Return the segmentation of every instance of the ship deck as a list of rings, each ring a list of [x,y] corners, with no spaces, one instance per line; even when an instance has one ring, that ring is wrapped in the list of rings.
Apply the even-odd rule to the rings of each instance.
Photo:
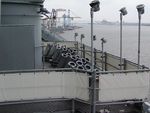
[[[43,59],[43,69],[24,70],[20,70],[0,71],[0,81],[1,85],[0,92],[0,113],[47,113],[83,113],[89,113],[91,106],[91,94],[92,88],[90,71],[77,69],[78,68],[52,68],[51,62],[45,62],[44,56]],[[124,59],[124,70],[120,70],[119,63],[119,57],[110,54],[105,52],[105,56],[102,62],[102,52],[96,49],[95,54],[96,67],[100,69],[96,76],[96,111],[100,113],[108,112],[109,113],[141,113],[142,103],[149,100],[150,90],[150,71],[146,66],[141,66],[141,69],[137,69],[137,64]],[[90,49],[88,46],[80,47],[81,45],[76,42],[50,42],[44,44],[43,49],[43,55],[47,45],[48,44],[66,45],[68,47],[73,49],[77,49],[79,55],[85,58],[90,58]],[[101,70],[102,63],[104,63],[104,71]]]

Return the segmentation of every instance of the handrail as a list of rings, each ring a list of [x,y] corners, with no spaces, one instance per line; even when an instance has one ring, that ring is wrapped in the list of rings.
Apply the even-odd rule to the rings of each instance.
[[[0,74],[6,74],[19,73],[27,73],[34,72],[32,73],[41,72],[51,72],[55,71],[60,72],[67,72],[65,71],[74,72],[89,73],[88,72],[90,73],[90,71],[82,70],[78,69],[66,68],[54,68],[52,69],[38,69],[24,70],[10,70],[4,71],[0,71]]]
[[[0,71],[0,74],[15,73],[21,73],[36,72],[44,72],[59,71],[74,71],[87,73],[89,72],[90,74],[90,71],[81,70],[73,69],[69,68],[71,69],[65,68],[56,68],[58,69],[54,68],[56,69],[39,69],[23,70],[12,70]],[[117,70],[117,68],[116,66],[116,70],[112,71],[105,71],[101,72],[100,70],[100,74],[116,73],[122,73],[137,72],[150,71],[150,69],[144,69],[136,70],[138,69],[126,70]],[[73,41],[55,41],[53,42],[47,42],[42,44],[41,46],[46,47],[46,44],[51,43],[51,44],[53,43],[57,43],[55,44],[60,43],[74,43],[70,46],[74,47],[74,44],[78,43],[79,45],[80,43]],[[119,57],[116,56],[109,53],[106,54],[113,56],[112,59],[114,56],[114,60],[116,59],[117,61]],[[133,67],[135,64],[135,68],[137,64],[127,60],[126,61],[132,66],[133,63]],[[111,67],[115,66],[113,64],[112,65],[108,63],[110,62],[106,62],[106,65],[110,65]],[[100,54],[101,52],[102,51],[98,50],[95,52]],[[89,50],[85,49],[85,52],[90,52]],[[96,58],[100,61],[98,62],[101,63],[100,58]],[[87,48],[90,46],[85,46],[85,48]],[[79,48],[78,51],[81,51]],[[91,54],[85,53],[89,55]]]
[[[10,101],[0,102],[0,106],[5,105],[10,105],[19,104],[23,104],[36,103],[50,102],[63,101],[69,101],[73,99],[65,98],[47,98],[45,99],[40,99],[28,100],[24,100],[14,101]]]
[[[77,42],[73,41],[53,41],[51,42],[46,43],[44,44],[53,43],[57,43],[55,44],[60,43],[74,43],[74,44],[78,43],[79,44],[78,49],[78,51],[83,52],[85,52],[85,57],[86,55],[86,54],[91,55],[87,53],[89,52],[91,52],[90,49],[90,47],[86,45],[84,45],[85,49],[83,50],[79,47],[81,47],[81,44]],[[104,52],[108,55],[108,57],[112,58],[117,61],[121,60],[120,59],[118,56],[108,53]],[[131,61],[125,59],[125,60],[127,64],[124,65],[130,64],[129,65],[133,66],[133,68],[137,68],[137,64]],[[100,55],[101,53],[102,55],[102,51],[96,49],[96,51],[95,52]],[[74,48],[76,47],[74,45],[70,45]],[[145,67],[144,65],[145,70],[147,68],[148,70],[148,67]],[[110,66],[116,66],[112,64],[111,64]],[[142,64],[140,67],[143,68]],[[109,64],[107,61],[106,64]],[[116,69],[119,69],[117,66]],[[97,56],[96,59],[98,59]],[[118,64],[117,64],[118,66],[120,65]]]
[[[113,73],[111,74],[120,73],[129,73],[136,72],[134,73],[146,72],[150,72],[150,69],[139,69],[141,70],[136,69],[134,70],[122,70],[108,71],[100,71],[99,74],[101,75],[106,74],[108,74]]]
[[[136,99],[138,100],[129,100],[123,101],[125,100],[120,101],[116,101],[108,102],[103,102],[97,101],[96,103],[97,107],[98,105],[102,106],[106,105],[104,106],[109,105],[116,105],[120,104],[118,105],[123,104],[131,104],[135,103],[133,104],[138,103],[142,103],[144,101],[140,100]]]
[[[20,73],[27,73],[34,72],[32,73],[41,72],[51,72],[55,71],[60,72],[67,72],[65,71],[74,72],[89,73],[91,73],[91,71],[82,70],[69,68],[56,68],[58,69],[55,68],[53,69],[39,69],[25,70],[12,70],[4,71],[0,71],[0,74],[5,74]],[[129,73],[133,72],[137,73],[144,72],[150,72],[150,69],[139,69],[141,70],[135,69],[137,70],[121,70],[107,71],[100,71],[98,75],[96,76],[100,76],[105,74],[109,74],[112,73],[110,74],[121,73]]]

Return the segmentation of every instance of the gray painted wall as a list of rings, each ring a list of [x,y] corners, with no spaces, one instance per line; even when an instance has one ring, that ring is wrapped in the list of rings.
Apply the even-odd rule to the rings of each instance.
[[[43,0],[1,0],[4,2],[32,2],[35,3],[33,2],[38,3],[43,3],[45,1]]]
[[[1,23],[1,0],[0,1],[0,25]]]
[[[0,26],[0,70],[20,70],[29,69],[33,69],[35,64],[34,43],[34,26],[25,26],[19,25],[21,26]]]
[[[38,69],[42,68],[42,56],[41,39],[41,23],[40,14],[36,13],[40,10],[40,6],[37,4],[38,5],[26,4],[21,3],[21,2],[25,0],[6,0],[2,0],[6,2],[2,2],[2,15],[1,19],[2,25],[30,25],[34,26],[34,29],[32,29],[34,33],[34,44],[33,46],[35,50],[35,68]],[[7,3],[7,1],[9,2],[13,2],[15,1],[20,2],[20,4],[11,3]],[[33,1],[37,1],[35,0],[28,0],[25,2]],[[39,1],[43,1],[41,0],[36,0]],[[26,39],[25,37],[24,41]],[[27,41],[26,41],[24,42],[29,42]],[[30,54],[29,55],[30,57]],[[31,55],[32,57],[32,54]]]

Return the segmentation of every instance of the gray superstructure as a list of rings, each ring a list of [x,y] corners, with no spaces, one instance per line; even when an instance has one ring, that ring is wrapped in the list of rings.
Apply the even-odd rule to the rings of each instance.
[[[14,69],[12,70],[28,69],[41,68],[42,64],[42,56],[41,37],[41,26],[40,13],[40,9],[42,6],[43,0],[2,0],[1,7],[1,20],[0,35],[1,39],[0,44],[0,49],[1,53],[0,58],[0,70],[9,70]]]

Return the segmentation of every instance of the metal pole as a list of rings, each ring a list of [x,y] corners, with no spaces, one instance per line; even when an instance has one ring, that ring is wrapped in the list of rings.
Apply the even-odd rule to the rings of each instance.
[[[122,20],[123,16],[121,12],[120,14],[120,70],[122,70]]]
[[[0,1],[0,26],[1,24],[1,0]]]
[[[78,47],[76,40],[76,34],[74,37],[75,47],[76,50]]]
[[[82,52],[83,54],[83,48],[82,50],[83,46],[82,41],[82,36],[81,39],[81,47],[80,45],[81,51],[81,57],[83,56]]]
[[[104,45],[103,40],[101,44],[102,44],[102,71],[104,71],[104,60],[103,62],[104,58]]]
[[[72,101],[72,113],[75,113],[75,102],[73,98]]]
[[[93,22],[94,12],[93,14],[94,10],[95,9],[91,8],[91,61],[92,67],[91,65],[92,79],[92,90],[91,94],[92,92],[91,98],[92,96],[91,105],[91,113],[95,113],[96,111],[95,107],[96,109],[96,102],[95,104],[96,100],[96,93],[95,89],[96,85],[96,77],[94,69],[94,55],[93,40]]]
[[[44,49],[44,45],[42,45],[42,58],[43,66],[43,70],[45,67],[45,62]]]
[[[139,11],[138,14],[139,19],[138,30],[138,69],[140,69],[140,42],[141,30],[141,15]]]
[[[76,36],[74,36],[74,39],[76,43]]]
[[[77,51],[78,53],[78,43],[76,39],[77,39],[78,33],[75,33],[74,36],[75,48]]]
[[[85,45],[83,43],[83,58],[85,58]]]

